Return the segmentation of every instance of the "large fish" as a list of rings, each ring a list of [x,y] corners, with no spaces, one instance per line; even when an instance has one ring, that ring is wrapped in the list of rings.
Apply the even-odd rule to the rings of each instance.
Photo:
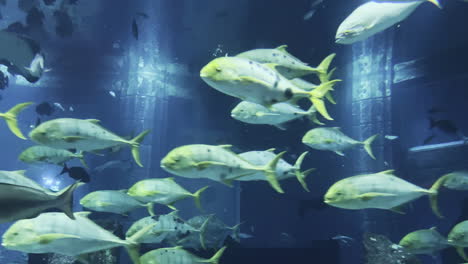
[[[94,211],[105,212],[120,214],[125,215],[129,212],[136,209],[144,207],[148,209],[148,212],[152,215],[154,215],[152,203],[145,203],[141,202],[130,196],[125,192],[128,190],[101,190],[89,193],[80,200],[80,204],[84,207]]]
[[[195,144],[193,145],[185,145],[171,150],[161,161],[161,167],[165,170],[178,176],[190,178],[207,178],[230,185],[233,181],[245,176],[251,175],[259,172],[263,173],[270,184],[277,192],[283,193],[276,177],[276,167],[284,152],[277,155],[271,162],[264,166],[257,166],[252,164],[240,157],[235,153],[230,150],[231,145],[214,146],[210,145]]]
[[[404,20],[420,5],[426,1],[408,1],[396,2],[370,1],[363,4],[356,9],[340,24],[335,37],[336,43],[343,44],[352,44],[366,39],[373,35],[378,33]]]
[[[255,49],[240,53],[236,57],[244,58],[264,64],[266,63],[273,64],[276,70],[283,76],[288,79],[292,79],[304,76],[310,74],[315,74],[320,77],[320,79],[326,78],[328,74],[328,69],[335,55],[336,54],[331,54],[322,61],[318,67],[311,67],[286,51],[287,45],[283,45],[273,49]]]
[[[276,126],[278,129],[285,130],[284,124],[290,121],[304,117],[307,117],[314,122],[318,124],[323,124],[317,118],[317,112],[314,106],[311,106],[306,112],[299,107],[286,102],[274,104],[269,108],[262,106],[262,105],[246,101],[241,101],[231,112],[231,117],[242,122],[250,124],[262,124]]]
[[[217,251],[214,256],[209,259],[205,259],[197,256],[185,250],[181,247],[174,247],[172,248],[160,248],[146,253],[140,258],[141,264],[189,264],[209,263],[210,264],[218,264],[220,259],[226,248],[224,247]]]
[[[66,149],[74,149],[84,151],[96,151],[124,145],[129,145],[134,159],[137,164],[142,167],[139,150],[140,144],[149,132],[149,130],[144,131],[134,138],[130,140],[125,139],[109,131],[98,124],[100,120],[92,119],[59,118],[48,121],[41,124],[32,130],[29,135],[32,140],[40,144],[55,148]]]
[[[12,183],[6,183],[9,179],[6,177],[2,177],[3,181],[0,180],[0,223],[12,222],[21,219],[30,218],[35,217],[46,210],[54,208],[62,210],[69,218],[74,219],[72,208],[73,206],[73,191],[79,186],[79,182],[77,182],[71,186],[61,191],[57,194],[53,194],[40,187],[38,188],[20,176],[20,178],[16,181],[25,183],[25,185],[21,185]]]
[[[11,250],[15,250],[27,253],[55,253],[70,256],[78,257],[81,255],[111,248],[123,246],[126,248],[135,264],[140,263],[138,262],[139,254],[137,248],[138,244],[138,240],[142,235],[154,226],[149,225],[127,240],[123,240],[96,224],[88,218],[89,212],[78,212],[73,215],[75,220],[71,220],[62,213],[44,213],[33,219],[21,220],[12,225],[3,236],[2,246]]]
[[[468,246],[468,221],[463,221],[454,226],[448,235],[448,242],[456,248],[459,255],[466,261],[468,261],[468,258],[465,253],[464,248]]]
[[[437,195],[436,191],[422,188],[408,182],[393,175],[393,170],[390,170],[372,174],[359,175],[347,178],[341,180],[332,185],[324,196],[324,202],[330,205],[340,208],[357,210],[371,208],[393,210],[391,211],[401,212],[399,206],[425,195]],[[433,207],[434,212],[438,211]]]
[[[141,180],[130,187],[127,193],[132,197],[140,201],[147,203],[157,203],[166,205],[173,209],[176,208],[172,205],[176,202],[189,197],[193,197],[196,205],[201,210],[201,204],[200,199],[201,195],[209,186],[204,187],[194,193],[190,192],[175,182],[173,178],[163,178],[161,179],[155,178],[151,179]]]
[[[399,243],[400,246],[404,247],[406,251],[412,254],[424,254],[433,255],[439,251],[451,246],[446,239],[434,228],[418,230],[410,233],[403,237]]]
[[[351,138],[347,136],[337,127],[324,127],[322,128],[317,128],[309,130],[303,137],[302,142],[306,145],[314,149],[332,151],[341,156],[345,156],[344,155],[343,151],[358,146],[364,146],[364,148],[371,158],[376,159],[371,149],[371,145],[378,135],[375,135],[370,137],[364,141],[358,141]]]
[[[43,146],[37,145],[39,146],[33,146],[28,148],[22,152],[19,156],[19,160],[20,160],[26,163],[46,163],[59,165],[64,166],[66,162],[72,159],[76,158],[80,160],[85,167],[87,166],[84,160],[84,157],[82,153],[74,153],[67,150],[54,148]]]
[[[285,160],[281,159],[278,162],[276,169],[276,176],[279,181],[290,178],[296,177],[299,182],[304,189],[309,192],[310,191],[305,180],[306,176],[316,169],[309,169],[305,171],[301,171],[301,166],[304,159],[308,152],[303,152],[299,157],[294,165],[289,164]],[[246,160],[255,165],[262,166],[267,164],[275,158],[274,149],[270,149],[265,151],[251,151],[239,154],[240,157]],[[237,180],[241,181],[249,181],[266,180],[262,173],[258,173],[256,174],[242,177]]]
[[[319,87],[311,91],[306,91],[299,88],[277,72],[273,66],[259,63],[248,59],[236,57],[221,57],[213,60],[203,67],[200,73],[200,77],[209,85],[215,89],[230,96],[236,97],[242,100],[260,104],[270,109],[273,104],[301,98],[309,98],[319,113],[327,119],[332,120],[326,109],[323,98],[329,91],[333,90],[333,85],[341,80],[335,80],[322,83]]]

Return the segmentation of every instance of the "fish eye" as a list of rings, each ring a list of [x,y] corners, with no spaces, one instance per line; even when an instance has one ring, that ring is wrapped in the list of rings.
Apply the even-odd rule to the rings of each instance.
[[[221,72],[222,70],[222,69],[218,67],[215,69],[217,72]]]
[[[337,192],[336,195],[338,196],[340,196],[344,193],[340,192]]]

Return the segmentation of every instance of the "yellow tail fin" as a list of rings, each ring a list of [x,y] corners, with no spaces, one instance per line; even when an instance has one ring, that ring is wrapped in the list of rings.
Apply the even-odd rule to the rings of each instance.
[[[130,142],[132,155],[136,163],[141,167],[143,167],[142,163],[141,162],[139,148],[141,143],[144,139],[144,137],[151,131],[149,130],[145,130],[133,139]]]
[[[18,126],[17,119],[18,114],[24,109],[30,105],[34,103],[31,102],[25,102],[27,103],[22,103],[18,104],[5,113],[0,113],[0,117],[4,118],[11,132],[15,134],[18,137],[26,140],[26,138],[22,133]]]
[[[378,136],[378,134],[377,134],[370,137],[366,140],[363,142],[364,146],[364,148],[371,158],[375,160],[376,158],[373,153],[372,150],[371,145],[373,142]]]

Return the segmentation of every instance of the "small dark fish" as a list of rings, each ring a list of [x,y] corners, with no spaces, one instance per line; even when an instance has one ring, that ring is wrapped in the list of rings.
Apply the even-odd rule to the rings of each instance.
[[[74,219],[72,208],[73,206],[73,192],[81,183],[77,182],[69,187],[61,195],[53,195],[42,190],[24,186],[12,184],[0,183],[0,209],[0,223],[12,222],[17,220],[36,217],[38,215],[48,209],[55,208],[62,210],[69,218]]]
[[[56,0],[43,0],[44,4],[48,6],[51,5],[55,4]]]
[[[57,35],[64,38],[72,35],[74,31],[74,28],[73,23],[71,18],[67,12],[60,10],[58,10],[54,12],[54,16],[56,21],[56,26],[55,30]]]
[[[3,90],[7,88],[9,84],[9,79],[7,75],[1,71],[0,72],[0,89]]]
[[[430,129],[437,128],[446,133],[451,134],[457,134],[457,133],[459,130],[457,126],[455,125],[453,121],[444,119],[440,120],[436,120],[432,118],[430,118]]]
[[[70,177],[76,180],[80,180],[80,181],[85,183],[90,182],[90,177],[86,170],[84,168],[80,167],[74,167],[68,168],[65,163],[65,165],[63,169],[59,175],[64,175],[62,174],[68,173],[69,177]]]
[[[44,116],[44,115],[48,116],[52,115],[55,111],[55,109],[52,104],[51,104],[47,102],[40,103],[42,104],[37,105],[35,110],[38,115]]]
[[[138,40],[139,34],[138,26],[135,19],[133,19],[132,22],[132,34],[135,39]]]
[[[31,8],[26,17],[26,23],[27,27],[33,27],[42,26],[44,22],[43,22],[45,17],[43,12],[39,9],[36,7],[32,7],[34,8]]]
[[[425,145],[428,144],[434,139],[435,135],[432,135],[430,136],[423,141],[424,146]]]
[[[142,12],[137,12],[136,15],[143,18],[148,19],[149,17],[146,13]]]
[[[302,218],[306,215],[307,211],[313,210],[314,211],[320,211],[326,208],[326,204],[320,199],[315,199],[313,200],[300,200],[299,203],[298,215]]]

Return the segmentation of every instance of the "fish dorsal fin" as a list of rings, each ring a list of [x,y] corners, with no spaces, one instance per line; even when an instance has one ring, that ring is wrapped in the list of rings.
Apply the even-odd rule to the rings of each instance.
[[[230,150],[231,149],[233,145],[227,144],[223,145],[218,145],[218,147],[219,147]]]
[[[14,170],[16,171],[11,171],[13,172],[21,175],[26,177],[25,172],[27,171],[25,170]]]
[[[84,211],[80,212],[75,212],[74,214],[78,216],[82,216],[83,217],[88,218],[89,216],[92,212],[87,211]]]
[[[432,227],[428,230],[437,231],[437,227],[435,226],[433,227]]]
[[[275,49],[283,52],[287,52],[286,49],[288,46],[289,45],[282,45],[275,48]]]
[[[274,153],[274,151],[277,149],[273,148],[271,148],[264,151]]]
[[[278,64],[272,63],[267,63],[263,64],[263,65],[271,69],[276,71],[276,66],[277,68]]]
[[[168,214],[169,215],[176,217],[180,217],[178,215],[178,210],[177,209]]]
[[[122,190],[118,190],[118,192],[127,193],[128,191],[128,189],[120,189]]]
[[[392,170],[388,170],[380,172],[377,174],[382,174],[393,175],[393,174],[395,170],[391,169]]]
[[[169,180],[167,181],[175,182],[174,177],[166,177],[168,178],[164,178],[164,180]]]
[[[87,119],[85,120],[94,124],[99,124],[100,122],[100,120],[96,119]]]

